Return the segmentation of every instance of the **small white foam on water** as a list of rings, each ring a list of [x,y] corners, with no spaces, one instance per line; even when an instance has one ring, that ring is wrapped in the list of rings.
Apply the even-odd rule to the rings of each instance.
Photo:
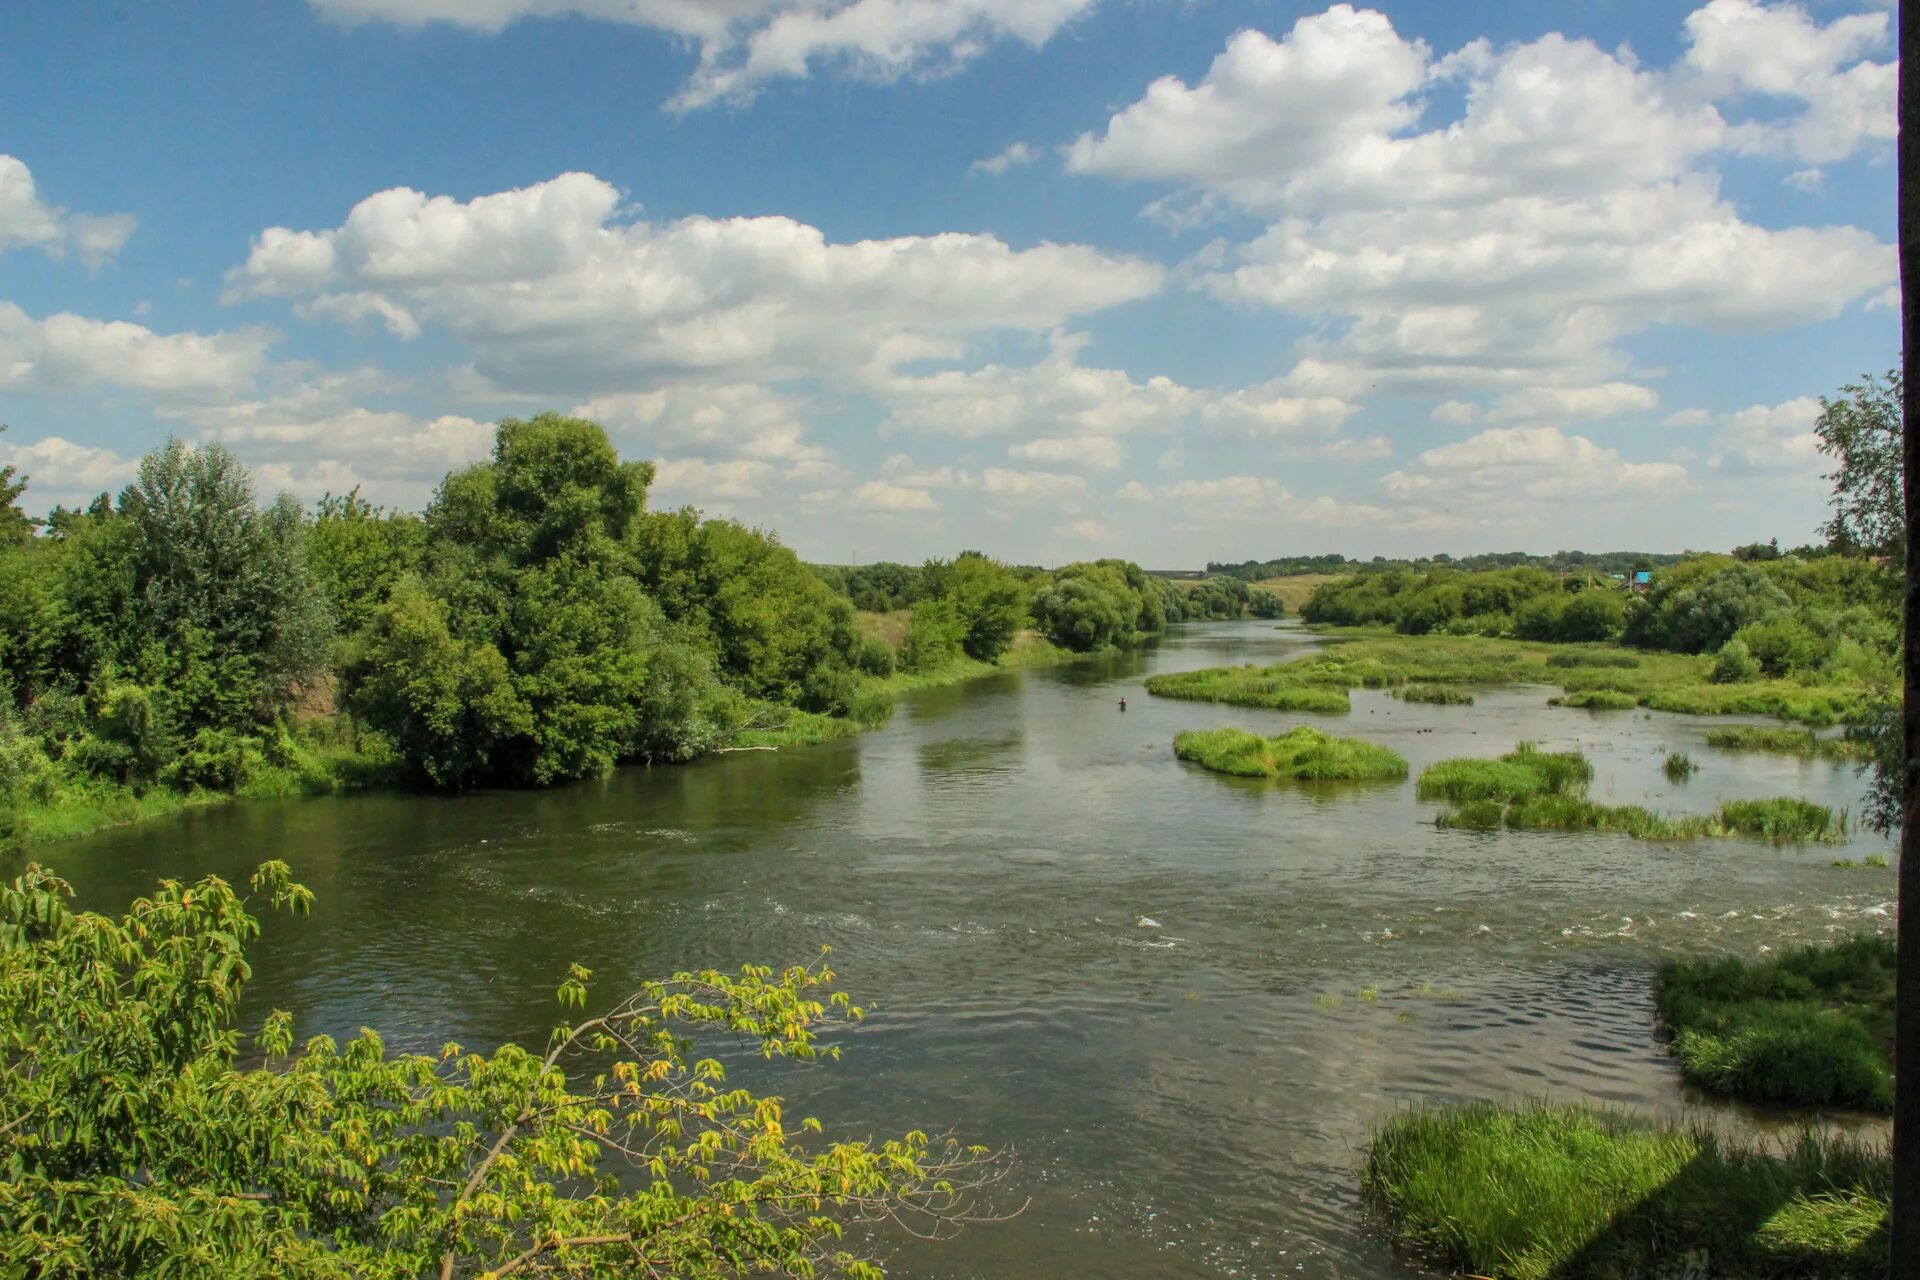
[[[1148,916],[1142,915],[1136,920],[1136,927],[1157,929],[1162,927],[1161,923]]]
[[[685,843],[692,843],[698,838],[692,833],[681,829],[662,828],[658,829],[644,829],[639,834],[650,837],[673,840]]]
[[[1679,913],[1679,919],[1693,919],[1698,918],[1696,913],[1692,911],[1683,911]]]

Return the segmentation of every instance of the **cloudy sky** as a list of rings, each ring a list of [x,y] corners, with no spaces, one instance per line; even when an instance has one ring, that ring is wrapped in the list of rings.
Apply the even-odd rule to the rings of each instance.
[[[190,5],[71,0],[10,8],[0,46],[0,423],[0,459],[30,474],[36,508],[123,484],[139,455],[171,435],[230,444],[270,487],[422,505],[446,470],[484,455],[494,420],[551,408],[594,416],[627,454],[659,461],[655,498],[772,527],[810,559],[910,559],[972,546],[1028,563],[1118,553],[1160,568],[1279,554],[1702,547],[1812,536],[1826,493],[1809,429],[1821,395],[1897,360],[1891,5],[1862,0],[1316,5],[1254,0],[208,0]]]

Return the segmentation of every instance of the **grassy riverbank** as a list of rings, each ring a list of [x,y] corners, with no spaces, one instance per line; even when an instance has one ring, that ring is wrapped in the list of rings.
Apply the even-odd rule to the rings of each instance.
[[[1838,1105],[1887,1112],[1892,1103],[1895,948],[1893,939],[1863,935],[1833,947],[1805,946],[1759,963],[1732,957],[1667,963],[1657,978],[1657,1006],[1660,1019],[1673,1035],[1672,1051],[1687,1079],[1706,1089],[1748,1099],[1808,1105]]]
[[[1183,732],[1174,739],[1175,756],[1213,771],[1240,777],[1290,778],[1297,780],[1388,780],[1406,778],[1409,768],[1406,758],[1384,747],[1357,739],[1333,737],[1304,725],[1284,735],[1270,738],[1235,728]]]
[[[1779,754],[1857,762],[1871,758],[1869,744],[1842,737],[1819,736],[1809,729],[1759,726],[1738,726],[1710,731],[1707,736],[1708,745],[1727,751]]]
[[[239,800],[328,795],[366,788],[398,785],[403,778],[399,759],[378,735],[356,735],[340,718],[329,717],[304,723],[263,746],[233,744],[224,757],[207,763],[227,786],[198,786],[155,783],[133,786],[53,763],[28,788],[26,801],[13,816],[11,833],[0,829],[0,850],[9,843],[27,847],[79,837],[99,830],[163,818],[191,808],[207,807]]]
[[[1274,709],[1336,712],[1350,709],[1349,689],[1363,688],[1451,687],[1467,694],[1470,686],[1555,685],[1563,691],[1556,701],[1562,705],[1622,709],[1636,707],[1700,715],[1734,714],[1770,715],[1814,725],[1828,725],[1861,717],[1869,706],[1872,692],[1863,685],[1760,679],[1723,685],[1712,682],[1713,658],[1595,644],[1575,646],[1468,636],[1389,637],[1377,632],[1342,631],[1343,641],[1299,659],[1270,665],[1207,669],[1150,678],[1146,686],[1154,695]]]
[[[1442,801],[1451,807],[1436,816],[1438,826],[1479,830],[1612,831],[1643,839],[1674,840],[1745,835],[1778,841],[1827,842],[1844,838],[1847,824],[1827,807],[1792,798],[1726,801],[1714,813],[1703,815],[1662,815],[1635,805],[1614,806],[1593,802],[1585,793],[1594,773],[1591,764],[1577,752],[1545,753],[1530,743],[1496,759],[1461,758],[1439,761],[1422,772],[1417,785],[1419,798]]]
[[[1509,1107],[1483,1103],[1418,1110],[1394,1118],[1373,1135],[1362,1182],[1387,1231],[1436,1265],[1499,1280],[1568,1280],[1712,1273],[1748,1277],[1881,1277],[1888,1266],[1890,1163],[1883,1150],[1809,1133],[1778,1150],[1741,1145],[1702,1131],[1645,1125],[1611,1112],[1530,1104]]]

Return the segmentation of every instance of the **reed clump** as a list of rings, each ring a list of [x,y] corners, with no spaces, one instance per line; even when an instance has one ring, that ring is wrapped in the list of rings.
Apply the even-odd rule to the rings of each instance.
[[[1671,1049],[1686,1079],[1712,1091],[1755,1100],[1810,1105],[1838,1105],[1885,1112],[1892,1106],[1895,948],[1893,939],[1862,934],[1835,946],[1807,946],[1758,962],[1733,957],[1670,962],[1661,969],[1656,983],[1658,1016],[1672,1035]]]
[[[1780,726],[1736,726],[1710,731],[1707,736],[1708,746],[1727,751],[1766,753],[1855,761],[1868,758],[1870,751],[1868,744],[1850,739],[1820,736],[1812,730]]]
[[[1600,710],[1630,710],[1639,706],[1639,699],[1630,693],[1612,689],[1591,689],[1549,698],[1549,705]]]
[[[1213,771],[1240,777],[1287,778],[1306,781],[1335,781],[1392,780],[1406,777],[1410,769],[1404,757],[1387,748],[1357,739],[1334,737],[1306,725],[1272,738],[1234,728],[1182,732],[1174,741],[1175,756]]]
[[[1474,693],[1455,687],[1427,684],[1413,684],[1394,692],[1395,696],[1406,702],[1442,705],[1473,705],[1476,700]]]
[[[1515,750],[1495,760],[1462,758],[1440,761],[1423,771],[1416,786],[1420,798],[1443,801],[1452,807],[1436,816],[1437,826],[1473,830],[1584,831],[1615,832],[1642,839],[1672,840],[1749,835],[1782,842],[1834,842],[1846,836],[1846,820],[1822,805],[1787,797],[1724,802],[1715,812],[1703,815],[1663,815],[1636,805],[1610,805],[1592,801],[1586,793],[1594,772],[1590,763],[1578,752],[1545,752],[1533,743],[1520,743]]]

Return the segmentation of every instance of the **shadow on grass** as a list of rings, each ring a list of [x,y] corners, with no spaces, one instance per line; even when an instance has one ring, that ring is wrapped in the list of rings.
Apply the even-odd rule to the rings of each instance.
[[[1555,1280],[1595,1280],[1599,1277],[1645,1276],[1657,1280],[1682,1280],[1719,1276],[1883,1280],[1889,1273],[1891,1250],[1885,1160],[1875,1170],[1872,1158],[1849,1144],[1827,1145],[1808,1140],[1778,1156],[1705,1149],[1655,1190],[1615,1212],[1598,1234],[1543,1273]]]

